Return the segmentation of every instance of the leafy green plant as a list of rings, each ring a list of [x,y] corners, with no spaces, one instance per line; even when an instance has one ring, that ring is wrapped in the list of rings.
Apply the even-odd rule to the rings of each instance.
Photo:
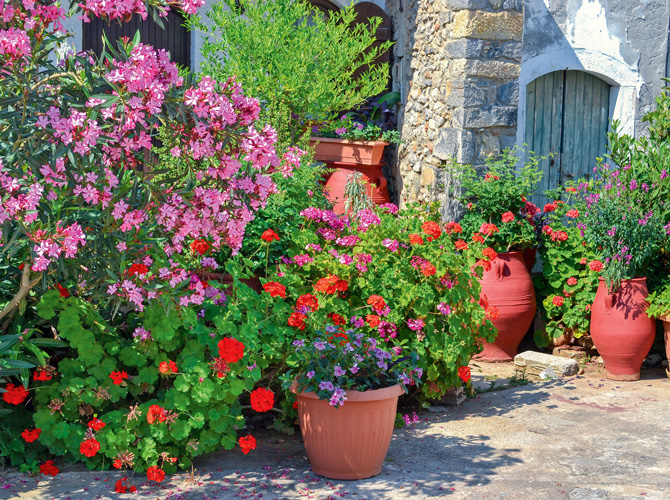
[[[545,330],[536,329],[534,339],[537,347],[545,347],[561,336],[571,342],[589,334],[591,308],[596,292],[600,275],[598,271],[599,267],[595,262],[595,252],[586,242],[578,226],[583,206],[571,204],[580,201],[573,186],[547,193],[548,198],[558,200],[547,205],[543,214],[537,221],[539,232],[539,255],[542,262],[542,272],[533,276],[540,313],[546,322]],[[566,202],[558,201],[562,196],[566,198]]]
[[[211,22],[210,26],[197,19],[190,20],[190,26],[204,33],[202,74],[222,80],[235,76],[247,93],[261,101],[262,107],[261,121],[271,124],[277,131],[280,145],[286,146],[300,143],[300,138],[308,136],[312,124],[330,120],[339,112],[356,107],[372,96],[378,95],[386,88],[389,76],[388,64],[374,64],[377,57],[389,49],[391,42],[375,44],[375,32],[382,19],[374,18],[367,24],[355,24],[356,14],[351,5],[325,16],[315,7],[305,0],[227,0],[215,4],[207,14]],[[361,74],[355,74],[360,68],[366,68]]]
[[[538,209],[526,199],[533,193],[542,175],[538,167],[538,158],[532,157],[522,168],[517,168],[518,158],[515,150],[506,149],[498,159],[487,159],[484,175],[474,167],[470,165],[451,164],[449,168],[460,184],[462,192],[460,201],[466,208],[461,223],[465,238],[470,239],[476,234],[487,233],[485,224],[491,224],[495,226],[488,240],[488,244],[497,252],[505,252],[521,250],[535,246],[536,238],[533,221]]]
[[[390,143],[401,143],[401,134],[396,130],[384,130],[378,125],[372,122],[364,123],[355,119],[352,113],[341,116],[339,120],[332,121],[318,128],[315,135],[323,137],[360,141],[384,141]]]
[[[363,175],[359,172],[354,172],[347,177],[347,179],[344,190],[345,200],[345,213],[357,213],[362,210],[374,208],[372,200],[366,191],[368,183],[363,180]]]
[[[647,299],[649,305],[646,311],[647,315],[654,318],[658,318],[665,317],[670,315],[670,283],[666,282],[664,286],[660,287],[652,293],[651,293]]]

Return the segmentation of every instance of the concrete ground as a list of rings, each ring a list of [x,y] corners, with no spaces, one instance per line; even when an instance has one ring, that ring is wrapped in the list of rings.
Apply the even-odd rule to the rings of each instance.
[[[274,432],[256,433],[259,448],[245,456],[238,451],[224,452],[205,458],[193,473],[172,476],[161,485],[148,484],[144,475],[131,478],[130,483],[139,487],[136,494],[120,495],[114,492],[114,483],[124,475],[117,472],[66,471],[53,478],[35,477],[0,471],[0,499],[59,500],[135,498],[182,500],[229,499],[400,499],[575,500],[670,499],[670,381],[661,368],[645,370],[641,381],[624,383],[606,380],[597,366],[589,368],[583,376],[518,385],[508,382],[514,371],[512,365],[480,365],[472,368],[474,385],[484,392],[456,407],[439,407],[421,413],[419,424],[396,431],[380,476],[354,482],[330,480],[312,474],[299,436],[288,437]],[[499,380],[490,391],[492,378]]]

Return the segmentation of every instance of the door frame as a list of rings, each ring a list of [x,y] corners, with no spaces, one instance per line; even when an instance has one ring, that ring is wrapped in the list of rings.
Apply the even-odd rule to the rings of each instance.
[[[609,115],[611,120],[617,119],[621,122],[620,131],[631,135],[635,134],[635,106],[638,95],[643,82],[640,75],[621,61],[601,52],[587,49],[559,49],[561,50],[548,51],[521,63],[519,82],[519,101],[517,127],[517,144],[521,149],[524,145],[526,113],[526,88],[528,84],[538,78],[554,71],[573,70],[589,73],[603,80],[611,86],[609,98]]]

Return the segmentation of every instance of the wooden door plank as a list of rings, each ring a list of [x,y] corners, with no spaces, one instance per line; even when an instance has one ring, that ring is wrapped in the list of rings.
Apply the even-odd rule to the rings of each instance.
[[[561,135],[563,104],[563,91],[564,71],[558,71],[553,73],[552,117],[552,124],[550,142],[550,149],[548,153],[552,153],[552,157],[546,160],[549,165],[547,180],[544,190],[558,187],[561,183],[560,173],[561,171],[560,161],[561,141]]]
[[[526,160],[530,157],[530,153],[534,150],[534,128],[535,110],[536,84],[537,80],[534,80],[528,84],[526,88],[526,107],[524,147],[525,149],[525,156]]]

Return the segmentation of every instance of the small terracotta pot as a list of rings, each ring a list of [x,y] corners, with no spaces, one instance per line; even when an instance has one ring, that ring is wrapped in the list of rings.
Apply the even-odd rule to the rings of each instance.
[[[645,278],[623,280],[620,289],[613,293],[608,293],[606,282],[601,277],[592,308],[590,332],[594,345],[604,362],[607,378],[614,380],[631,381],[640,379],[640,368],[653,343],[655,332],[655,321],[646,315],[648,291]]]
[[[315,148],[314,160],[328,163],[335,162],[340,162],[353,164],[374,165],[381,164],[384,150],[388,143],[384,141],[357,141],[332,138],[310,137],[310,146]]]
[[[516,356],[518,347],[528,330],[536,312],[536,300],[533,284],[527,267],[521,252],[499,253],[492,263],[492,270],[484,272],[481,281],[481,295],[487,297],[489,304],[495,306],[499,312],[499,316],[491,321],[498,331],[497,337],[493,343],[485,342],[483,351],[473,357],[474,359],[489,362],[509,362]]]
[[[391,441],[397,409],[398,398],[403,392],[402,386],[396,385],[391,387],[363,392],[347,390],[345,403],[337,408],[330,405],[328,401],[319,399],[315,393],[309,392],[297,394],[298,411],[301,431],[307,453],[313,472],[328,478],[350,480],[363,479],[379,474]],[[295,384],[291,391],[296,392]]]

